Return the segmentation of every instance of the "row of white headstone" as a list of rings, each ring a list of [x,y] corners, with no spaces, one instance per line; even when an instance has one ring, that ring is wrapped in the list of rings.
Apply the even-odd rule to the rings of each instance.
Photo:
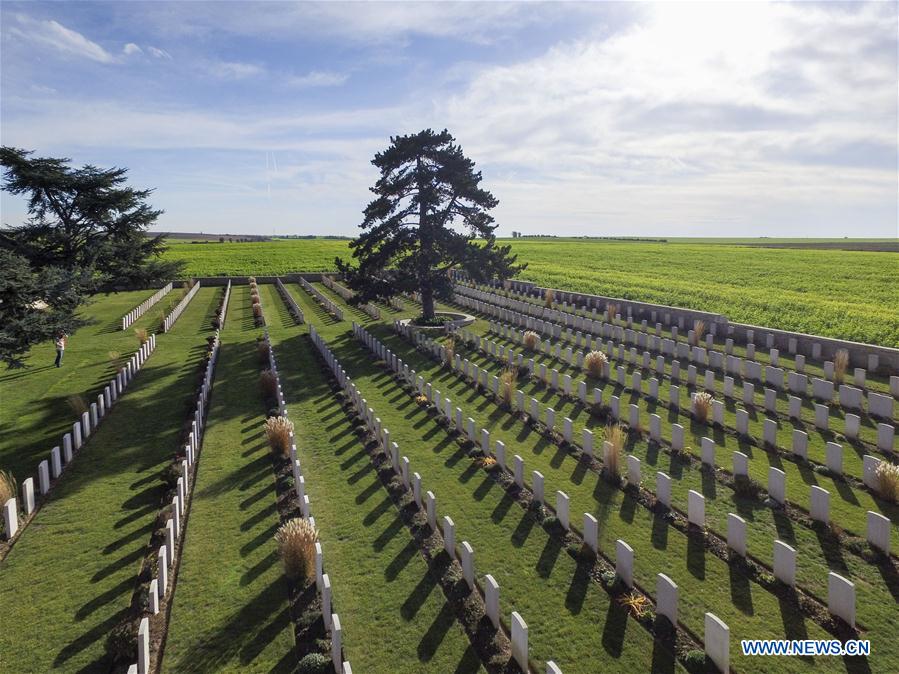
[[[579,369],[583,367],[586,352],[574,351],[570,346],[563,350],[558,342],[553,349],[549,340],[541,340],[539,347],[554,358],[565,360]],[[509,350],[508,360],[524,366],[531,372],[536,368],[541,379],[557,388],[559,373],[553,369],[549,378],[545,364],[536,365],[533,357],[525,363],[522,353],[515,354]],[[883,451],[891,451],[895,440],[895,427],[888,423],[877,423],[877,448]],[[469,331],[462,331],[465,336],[476,341],[480,350],[487,354],[505,358],[506,349]],[[616,367],[616,379],[619,385],[642,395],[642,373],[634,372],[631,388],[626,386],[626,371],[624,367]],[[862,418],[852,413],[845,413],[845,435],[851,439],[858,439]],[[826,431],[829,427],[830,410],[827,405],[815,404],[815,427]],[[517,343],[524,341],[524,332],[493,322],[491,329]],[[765,411],[776,415],[777,392],[772,389],[765,389]],[[724,403],[715,400],[712,404],[712,423],[724,424]],[[737,410],[737,432],[748,436],[748,412]],[[801,401],[799,397],[789,396],[789,417],[799,419],[801,414]],[[755,405],[755,389],[753,383],[745,382],[743,386],[743,399],[746,404]],[[648,398],[658,399],[659,381],[654,377],[648,380]],[[734,398],[734,381],[732,377],[724,376],[724,397]],[[704,386],[710,392],[715,393],[714,372],[705,370]],[[619,346],[620,358],[637,364],[636,349],[624,352],[624,346]],[[880,400],[889,402],[889,409],[884,409],[883,414],[892,413],[892,401],[890,397],[872,393],[869,397],[870,403]],[[670,400],[671,404],[679,406],[680,387],[672,384]],[[664,376],[664,358],[660,355],[655,362],[655,369]],[[696,369],[691,364],[688,368],[688,382],[696,384]],[[679,360],[672,361],[672,381],[679,377]],[[643,366],[648,367],[651,363],[649,352],[643,352]],[[604,376],[611,379],[611,363],[605,363]],[[606,344],[606,354],[612,356],[613,351],[612,342]],[[563,385],[571,380],[570,375],[562,375]],[[569,385],[564,391],[570,395],[571,391]],[[580,338],[575,343],[580,346]],[[595,347],[602,348],[598,342]]]
[[[866,539],[875,548],[889,555],[890,541],[890,520],[879,513],[867,511]],[[452,367],[469,381],[489,388],[498,396],[500,382],[496,376],[490,376],[492,385],[488,387],[488,372],[456,354]],[[518,390],[515,400],[515,408],[551,429],[555,427],[555,411],[547,406],[541,415],[541,404],[533,397],[527,409],[523,391]],[[811,519],[829,524],[829,491],[813,485],[810,493]],[[395,330],[403,336],[415,335],[416,342],[440,362],[445,361],[445,349],[438,343],[396,321]],[[786,473],[779,469],[769,466],[767,490],[771,499],[782,505],[786,503]],[[876,473],[881,460],[871,455],[864,455],[863,460],[863,483],[873,491],[878,492]],[[832,473],[842,475],[843,447],[836,443],[827,443],[827,466]],[[716,443],[710,438],[701,438],[701,462],[714,469],[716,465]],[[660,471],[657,475],[657,498],[670,508],[670,477]],[[732,454],[732,474],[748,477],[749,456],[738,451]],[[807,433],[795,430],[793,440],[793,453],[807,460]],[[641,463],[639,457],[627,456],[628,482],[639,485]],[[685,428],[679,424],[671,424],[671,447],[675,450],[684,450]],[[585,428],[582,432],[581,450],[590,457],[594,457],[593,432]],[[650,417],[650,437],[660,444],[662,418],[653,413]],[[566,417],[563,421],[563,438],[574,446],[573,421]],[[634,428],[639,427],[639,407],[630,404],[629,424]],[[612,396],[612,415],[620,420],[618,397]],[[770,424],[766,424],[766,442],[773,442],[773,421],[769,420]],[[602,403],[602,391],[594,388],[594,403]],[[586,404],[586,389],[582,381],[579,391],[580,399]],[[608,463],[607,455],[612,445],[604,443],[603,463]],[[703,496],[691,491],[691,499]],[[501,462],[505,470],[504,455]],[[430,390],[422,392],[430,396]],[[457,416],[462,412],[457,409]]]
[[[220,317],[219,330],[224,329],[228,305],[230,297],[231,287],[231,281],[230,278],[227,282],[221,305],[221,313]]]
[[[533,358],[525,362],[522,356],[488,339],[463,329],[460,334],[467,340],[476,344],[479,351],[488,356],[521,364],[530,372],[535,372],[549,386],[568,395],[574,393],[571,375],[561,375],[557,369],[548,370],[545,364],[536,364]],[[579,351],[575,352],[569,347],[562,352],[558,344],[549,351],[553,357],[567,362],[581,370],[587,353]],[[895,436],[895,427],[881,422],[878,426],[877,449],[887,452],[891,451]],[[618,385],[643,396],[641,372],[633,372],[631,386],[626,385],[626,371],[622,366],[615,369]],[[768,418],[763,423],[763,443],[772,447],[778,447],[776,439],[779,421]],[[793,434],[793,452],[807,460],[808,434],[795,428]],[[523,343],[524,333],[504,325],[493,323],[490,329],[504,338]],[[851,439],[858,439],[861,420],[859,416],[847,413],[845,435]],[[704,423],[724,426],[724,402],[712,400],[712,418]],[[747,411],[737,409],[735,431],[742,435],[749,436],[749,417]],[[816,405],[816,428],[827,431],[830,411],[826,405]],[[765,389],[765,411],[776,415],[776,391]],[[669,406],[680,407],[680,385],[671,384],[669,394]],[[659,400],[659,380],[654,377],[648,380],[648,399]],[[743,389],[743,404],[754,405],[754,385],[746,382]],[[790,418],[798,419],[800,415],[801,399],[790,396]],[[581,380],[578,384],[579,398],[583,404],[587,405],[586,382]],[[724,395],[733,399],[733,379],[725,376]],[[631,426],[636,427],[640,409],[632,403],[630,417]],[[612,413],[619,420],[619,397],[612,396],[610,402]],[[710,383],[707,370],[704,388],[710,393],[715,394],[714,377]],[[593,404],[602,404],[602,390],[597,389],[599,396]],[[610,375],[610,364],[605,363],[606,377]],[[542,341],[542,347],[547,348],[548,341]],[[842,467],[833,472],[842,474]],[[690,409],[695,419],[695,409]],[[828,452],[833,443],[828,443]],[[695,401],[695,392],[691,399]]]
[[[62,439],[62,445],[52,448],[49,459],[42,460],[38,466],[38,487],[40,495],[46,495],[65,467],[71,463],[77,453],[106,416],[150,355],[155,350],[156,337],[154,333],[132,356],[98,396],[96,401],[73,423],[71,432],[64,435]],[[19,532],[19,506],[15,496],[2,505],[6,537],[8,541]],[[34,477],[30,477],[22,482],[22,510],[26,518],[36,510]]]
[[[854,626],[855,614],[854,583],[832,572],[829,576],[828,606],[831,612]],[[877,512],[867,511],[867,540],[874,547],[889,555],[890,537],[890,520]],[[795,550],[780,541],[775,541],[775,576],[791,586],[795,585]],[[747,556],[747,521],[731,512],[727,519],[727,545],[743,557]],[[811,486],[811,515],[814,520],[829,524],[829,492],[817,486]],[[705,498],[700,492],[689,490],[687,520],[698,527],[705,527]],[[452,407],[449,400],[442,399],[422,377],[418,377],[419,392],[435,403],[452,424]],[[768,490],[773,499],[782,504],[785,499],[785,473],[773,467],[769,469]],[[671,477],[658,471],[656,495],[659,501],[671,509]],[[596,518],[584,513],[584,542],[597,553],[598,532]],[[556,495],[556,512],[561,524],[569,530],[569,497],[559,490]],[[455,408],[455,421],[458,431],[467,433],[472,442],[477,442],[475,423],[470,417],[464,426],[462,410]],[[641,484],[641,461],[633,455],[627,457],[627,474],[629,483]],[[704,463],[715,466],[715,444],[710,438],[702,438],[702,458]],[[544,476],[535,470],[532,476],[532,492],[536,500],[545,505],[543,490]],[[517,485],[524,489],[524,460],[518,455],[514,455],[512,474]],[[733,474],[748,476],[748,456],[735,451]],[[493,454],[502,469],[507,471],[505,445],[498,440]],[[481,449],[490,456],[490,435],[488,429],[482,429],[480,439]],[[592,456],[592,432],[584,429],[584,451]],[[866,456],[866,474],[873,475],[879,460]],[[683,427],[674,424],[674,443],[683,444]],[[612,448],[611,443],[604,442],[604,462]],[[622,559],[621,551],[627,554],[629,548],[618,546],[618,560]],[[566,418],[566,435],[570,436],[571,422]],[[468,375],[472,382],[479,380],[476,372]],[[632,566],[632,550],[629,559]]]
[[[344,386],[370,431],[374,434],[390,458],[393,469],[402,478],[405,489],[411,489],[417,505],[426,511],[429,525],[433,531],[442,531],[445,550],[451,559],[457,560],[462,568],[463,576],[472,591],[481,590],[484,598],[486,613],[497,630],[503,629],[499,603],[499,585],[491,574],[485,574],[483,588],[478,583],[474,563],[474,549],[467,541],[463,541],[457,551],[455,543],[456,535],[454,522],[450,516],[441,517],[438,527],[437,499],[433,491],[427,491],[422,499],[421,475],[416,472],[410,474],[410,462],[406,456],[400,457],[398,445],[390,440],[389,430],[383,427],[380,419],[342,369],[335,359],[336,368],[335,375],[344,381]],[[416,379],[415,370],[410,370],[406,364],[361,326],[353,323],[354,336],[379,358],[384,359],[395,373],[402,375],[409,384]],[[528,638],[528,626],[517,612],[512,612],[510,636],[513,657],[523,671],[529,671]],[[550,661],[547,665],[549,672],[561,671]]]
[[[555,291],[564,311],[557,313],[574,317],[570,321],[566,318],[566,324],[571,324],[578,318],[598,319],[597,306],[592,307],[592,315],[585,304],[579,308],[573,303],[569,305],[564,299],[566,294],[571,301],[575,294],[562,291]],[[673,325],[670,312],[663,313],[653,310],[650,314],[657,337],[662,335],[662,323],[656,320],[663,317],[665,324],[669,326],[672,339],[676,340],[679,332],[685,330],[685,320],[683,316],[678,317],[677,326]],[[804,370],[806,355],[798,354],[799,337],[787,337],[787,352],[794,357],[795,367],[800,373]],[[768,332],[765,336],[765,347],[770,350],[769,361],[776,366],[780,351],[775,348],[775,335]],[[746,350],[747,358],[753,359],[755,354],[755,330],[749,329],[746,333]],[[491,286],[463,282],[456,284],[463,288],[493,294]],[[712,350],[718,326],[712,319],[708,325],[710,332],[706,337],[707,348]],[[879,355],[871,352],[867,359],[868,370],[876,371],[879,365]],[[534,305],[531,295],[516,290],[508,293],[522,299],[516,300],[527,304]],[[865,387],[865,369],[856,367],[854,380],[858,386]],[[810,356],[813,360],[820,361],[822,349],[820,343],[814,342],[812,346]],[[895,397],[899,397],[899,377],[893,377],[891,381],[891,391]],[[827,378],[833,380],[833,362],[825,361],[823,365]],[[635,325],[630,306],[627,307],[626,326],[632,329]],[[725,352],[729,354],[733,353],[733,339],[729,335],[725,341]],[[694,333],[690,329],[687,334],[687,344],[699,344]],[[613,318],[608,314],[611,303],[607,302],[606,307],[602,314],[602,320],[608,322]],[[639,324],[641,332],[649,334],[647,320],[643,319]],[[622,324],[621,313],[616,313],[615,320],[617,324]],[[734,330],[733,326],[728,326],[728,335],[732,334]],[[546,312],[557,311],[546,308]],[[496,296],[508,299],[501,295]]]
[[[165,317],[163,325],[163,332],[168,332],[173,326],[200,288],[200,281],[195,281],[189,291],[175,307],[171,313]]]
[[[299,277],[299,282],[302,288],[314,298],[326,311],[339,320],[343,320],[343,311],[337,304],[327,297],[311,284],[304,277]]]
[[[560,343],[553,344],[550,339],[538,339],[536,350],[581,369],[587,353],[591,350],[604,350],[610,362],[605,363],[604,377],[611,379],[611,360],[631,364],[638,368],[654,369],[661,378],[679,382],[681,367],[679,360],[671,360],[671,374],[666,376],[664,355],[653,360],[649,351],[643,351],[641,361],[635,347],[625,351],[624,344],[619,344],[617,358],[612,340],[603,344],[598,340],[592,343],[589,337],[579,332],[569,338],[575,343],[563,349]],[[893,401],[891,397],[871,392],[868,398],[870,415],[892,422]],[[490,331],[517,344],[525,345],[525,331],[497,321],[490,321]],[[840,396],[844,408],[861,411],[860,390],[845,385],[840,387]],[[800,419],[805,386],[801,386],[792,392],[801,392],[800,396],[788,395],[789,419]],[[845,435],[851,439],[858,439],[861,422],[860,415],[845,412]],[[816,400],[830,401],[833,396],[833,383],[814,378]],[[777,416],[778,390],[770,388],[764,388],[764,412]],[[828,431],[830,412],[829,406],[815,403],[816,426]],[[879,441],[891,443],[896,430],[891,423],[880,423],[878,427]],[[745,404],[755,405],[755,384],[743,381],[742,397]],[[711,393],[716,393],[716,378],[714,370],[705,369],[702,386]],[[735,399],[734,377],[725,374],[723,378],[723,396]],[[687,367],[687,384],[696,387],[699,372],[694,364]],[[633,390],[642,394],[642,373],[634,372]],[[621,386],[625,386],[626,368],[620,365],[616,370],[616,379]],[[469,339],[475,339],[480,344],[485,339],[469,331],[464,331]],[[658,381],[649,381],[651,397],[657,391]],[[824,385],[828,390],[818,395],[818,384]],[[857,399],[849,403],[847,396],[850,392]],[[795,377],[806,379],[803,374]],[[584,351],[580,350],[583,341]]]
[[[169,574],[173,569],[176,544],[183,534],[189,502],[191,487],[191,477],[194,473],[205,428],[205,414],[212,386],[219,349],[219,332],[216,331],[209,359],[205,370],[202,384],[195,403],[191,421],[191,431],[184,449],[185,457],[181,462],[181,475],[177,480],[176,493],[171,503],[173,515],[165,523],[165,543],[158,549],[157,578],[151,580],[149,590],[149,611],[153,616],[159,613],[161,603],[168,591],[169,581]],[[129,674],[149,674],[151,657],[149,623],[148,617],[142,617],[139,624],[138,635],[138,661],[129,668]]]
[[[513,466],[510,472],[507,461],[505,444],[497,439],[492,452],[489,431],[482,428],[478,437],[475,420],[469,417],[467,423],[463,422],[464,413],[460,407],[453,408],[451,400],[444,398],[423,377],[419,376],[369,333],[359,326],[354,325],[354,333],[374,354],[388,362],[393,370],[415,383],[416,390],[434,404],[450,425],[455,424],[456,429],[480,447],[485,456],[493,456],[502,470],[511,473],[518,488],[526,489],[524,459],[517,454],[512,457]],[[729,671],[729,628],[710,612],[706,619],[706,652],[722,671]],[[536,501],[554,512],[561,526],[567,531],[572,531],[569,496],[561,490],[557,491],[554,508],[546,502],[544,491],[544,476],[538,471],[532,471],[531,494]],[[659,574],[657,590],[658,613],[667,617],[677,626],[677,608],[678,586],[663,574]],[[634,550],[620,538],[616,543],[615,569],[617,575],[627,587],[634,588]],[[516,660],[527,672],[527,626],[517,613],[512,614],[512,633],[513,655],[524,653],[524,660],[516,656]],[[583,513],[583,541],[595,554],[599,554],[599,522],[592,514]],[[494,578],[487,574],[484,593],[488,613],[495,625],[499,625],[498,599],[499,587]],[[436,507],[432,492],[427,492],[427,506],[430,526],[436,527]],[[444,516],[444,540],[447,541],[447,529],[454,536],[452,520]],[[462,555],[463,573],[467,579],[466,568],[472,550],[465,550]],[[548,672],[562,671],[552,662],[546,664]],[[639,484],[639,473],[635,476],[631,473],[630,478]],[[611,451],[611,443],[605,442],[605,452]],[[633,471],[634,465],[629,461],[629,471]]]
[[[354,297],[355,293],[342,285],[336,282],[330,277],[326,275],[322,275],[322,283],[331,290],[336,293],[345,300],[348,300]]]
[[[336,674],[351,674],[352,670],[349,662],[343,659],[342,630],[338,614],[333,612],[332,599],[333,594],[330,576],[324,572],[323,551],[320,542],[315,542],[315,564],[316,586],[321,596],[323,622],[331,634],[331,653],[332,663]],[[316,524],[311,512],[311,502],[305,490],[306,482],[298,455],[294,434],[290,434],[290,455],[296,493],[300,503],[302,515],[315,528]],[[277,381],[279,411],[282,416],[288,417],[286,403],[281,386],[273,347],[266,331],[265,339],[269,349],[269,367]],[[318,349],[322,352],[323,343],[315,332],[313,327],[310,323],[310,333]]]
[[[305,321],[304,313],[293,297],[287,290],[280,277],[276,277],[275,281],[276,287],[283,300],[297,323],[304,323]]]
[[[617,343],[622,360],[625,353],[626,344],[632,343],[650,352],[661,353],[661,367],[664,372],[665,355],[671,360],[687,358],[714,370],[769,384],[777,390],[787,390],[808,398],[809,377],[801,372],[786,371],[776,366],[778,355],[775,348],[771,365],[764,365],[749,358],[745,359],[700,347],[652,336],[647,340],[645,334],[579,317],[577,321],[567,313],[558,317],[567,323],[575,323],[575,333],[570,325],[564,328],[565,338],[578,344],[583,340],[588,347],[601,348],[600,338],[618,337],[607,342],[608,355],[612,358],[612,349]],[[523,312],[507,307],[512,301],[492,293],[460,287],[461,295],[456,295],[456,301],[466,307],[554,338],[562,339],[563,325],[541,317],[546,309],[540,309],[526,303]],[[892,421],[894,402],[892,397],[870,391],[868,395],[868,411],[871,415]],[[865,390],[842,383],[839,388],[839,404],[847,410],[863,411]],[[830,380],[812,377],[812,397],[829,403],[834,396],[833,363],[825,362],[825,375],[829,372]],[[894,395],[899,397],[899,377],[893,377],[890,384]],[[858,369],[856,380],[864,384],[864,370]],[[648,357],[644,354],[644,361],[648,367]],[[476,296],[465,295],[466,290]],[[535,313],[541,316],[535,319]]]
[[[172,283],[170,282],[165,286],[152,295],[152,296],[130,311],[122,318],[122,330],[125,330],[144,314],[150,308],[154,305],[168,293],[172,290]]]

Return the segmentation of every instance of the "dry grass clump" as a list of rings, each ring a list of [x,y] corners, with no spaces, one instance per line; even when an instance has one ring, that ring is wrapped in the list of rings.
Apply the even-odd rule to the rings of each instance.
[[[606,354],[600,351],[591,351],[585,356],[584,363],[584,369],[590,377],[597,378],[602,378],[605,366],[608,361]]]
[[[516,386],[518,374],[518,369],[513,367],[505,368],[500,377],[500,398],[504,404],[511,406]]]
[[[875,475],[878,491],[883,498],[894,503],[899,502],[899,465],[892,464],[882,460],[875,470]]]
[[[699,392],[694,394],[693,399],[693,410],[694,418],[701,423],[705,423],[709,417],[709,413],[712,407],[713,397],[709,392]]]
[[[616,317],[619,313],[619,308],[617,304],[613,303],[608,303],[606,309],[608,314],[608,318],[609,322],[614,323],[616,322]]]
[[[691,344],[695,346],[699,345],[702,340],[704,336],[706,327],[704,321],[700,320],[695,320],[693,329],[694,333],[693,338]]]
[[[7,471],[0,471],[0,504],[5,504],[9,499],[17,497],[17,483],[12,473]]]
[[[79,395],[72,395],[67,398],[67,402],[72,411],[79,417],[89,410],[88,404],[83,396]]]
[[[540,340],[538,333],[534,331],[526,331],[523,336],[523,342],[525,347],[531,351],[536,351],[538,347]]]
[[[263,396],[269,399],[276,399],[278,391],[278,380],[276,375],[269,369],[265,369],[260,374],[259,383]]]
[[[553,289],[546,289],[544,297],[544,303],[546,307],[551,309],[553,307],[553,303],[555,298],[555,293]]]
[[[609,444],[604,444],[603,471],[607,478],[616,479],[620,479],[621,469],[621,460],[626,440],[626,431],[618,424],[606,428],[604,441]]]
[[[838,384],[843,383],[845,375],[848,369],[849,363],[849,355],[848,351],[844,349],[839,349],[834,356],[834,382]]]
[[[267,418],[264,429],[266,437],[273,452],[286,457],[289,453],[290,449],[290,436],[294,430],[294,425],[287,417],[281,416],[276,416]]]
[[[456,340],[454,336],[450,336],[446,341],[444,346],[445,350],[445,361],[448,365],[452,366],[452,365],[456,350]]]
[[[143,346],[147,342],[149,338],[149,334],[147,328],[135,328],[134,333],[138,340],[140,345]]]
[[[258,302],[252,305],[253,314],[254,318],[261,318],[262,315],[261,306]]]
[[[279,528],[275,535],[279,553],[284,567],[285,574],[292,579],[312,580],[315,575],[315,544],[318,540],[318,532],[307,519],[296,518],[288,521]]]
[[[122,357],[121,352],[112,350],[108,352],[108,356],[110,363],[116,371],[120,370],[124,365],[124,360]]]
[[[248,277],[248,281],[251,285],[255,285],[256,283],[256,279],[254,276],[250,276]]]

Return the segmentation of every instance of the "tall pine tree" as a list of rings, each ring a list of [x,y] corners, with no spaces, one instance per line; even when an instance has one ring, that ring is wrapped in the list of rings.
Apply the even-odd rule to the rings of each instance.
[[[494,232],[497,226],[489,213],[499,202],[490,192],[480,187],[482,175],[447,130],[437,133],[428,129],[416,134],[392,137],[390,147],[376,154],[371,163],[380,170],[380,178],[371,190],[377,197],[366,206],[360,228],[366,231],[349,244],[357,267],[337,257],[336,266],[356,294],[354,301],[358,303],[386,299],[405,291],[418,291],[421,295],[424,321],[434,320],[434,298],[450,298],[452,285],[449,275],[451,269],[465,270],[473,279],[510,278],[526,267],[518,265],[508,246],[496,246]]]

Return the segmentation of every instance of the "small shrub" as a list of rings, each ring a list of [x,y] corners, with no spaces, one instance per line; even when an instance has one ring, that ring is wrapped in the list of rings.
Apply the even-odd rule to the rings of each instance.
[[[540,342],[539,334],[534,331],[526,331],[523,336],[523,341],[524,345],[528,350],[532,351],[536,351]]]
[[[286,417],[282,416],[268,417],[265,423],[265,434],[273,452],[284,456],[288,456],[290,449],[290,435],[294,430],[294,424]]]
[[[546,289],[544,297],[544,303],[546,307],[552,309],[555,297],[554,289]]]
[[[181,468],[178,463],[172,462],[167,465],[160,473],[160,478],[163,483],[170,487],[175,487],[179,478],[182,477]]]
[[[278,380],[276,375],[269,369],[266,369],[261,372],[259,380],[261,390],[264,397],[268,400],[277,399],[278,389]]]
[[[844,349],[839,349],[834,356],[834,381],[837,385],[843,383],[845,375],[848,369],[849,363],[849,356],[848,351]]]
[[[212,328],[216,330],[222,329],[221,328],[221,321],[220,317],[217,317],[212,319],[211,324]]]
[[[694,346],[698,345],[702,340],[705,333],[706,326],[704,321],[700,320],[694,320],[694,334],[692,342]]]
[[[0,504],[5,504],[9,499],[17,497],[17,481],[11,472],[5,471],[0,471]]]
[[[691,672],[700,672],[705,671],[706,657],[704,650],[694,649],[687,653],[684,659],[686,668]]]
[[[330,658],[321,653],[309,653],[300,660],[297,670],[298,674],[326,674],[332,670],[332,664]]]
[[[265,340],[257,341],[257,351],[259,358],[259,362],[262,364],[267,364],[270,362],[269,353],[269,345]]]
[[[693,399],[693,413],[696,420],[702,423],[706,423],[712,406],[713,398],[711,394],[707,392],[699,392],[694,394]]]
[[[110,363],[116,371],[120,370],[124,363],[120,352],[112,350],[108,352],[108,358]]]
[[[445,348],[445,361],[448,365],[452,365],[456,350],[456,341],[454,336],[450,336],[447,340],[444,346]]]
[[[605,446],[603,471],[609,479],[616,479],[620,478],[621,470],[621,457],[624,449],[626,438],[626,432],[621,426],[617,425],[607,427],[605,434],[605,442],[608,442],[610,446]]]
[[[883,498],[894,503],[899,501],[899,465],[891,464],[886,461],[881,461],[877,467],[875,473],[878,491]]]
[[[503,370],[500,376],[500,396],[503,403],[511,407],[518,374],[517,368],[510,367]]]
[[[315,577],[315,544],[318,540],[318,532],[307,519],[295,518],[282,525],[275,535],[280,557],[284,566],[285,573],[289,578],[299,580],[309,580]]]
[[[79,417],[89,410],[87,403],[84,397],[80,395],[72,395],[67,398],[67,403],[74,413]]]
[[[135,335],[137,338],[140,346],[143,346],[147,342],[149,338],[149,334],[147,328],[135,328],[134,331]]]
[[[137,627],[132,620],[128,620],[115,626],[107,636],[105,647],[107,655],[115,662],[125,662],[130,663],[137,659]]]
[[[759,496],[761,489],[760,485],[745,475],[736,475],[734,478],[734,494],[740,497],[755,498]]]
[[[597,379],[602,378],[605,366],[608,361],[606,354],[600,351],[591,351],[586,356],[584,360],[584,368],[588,375],[589,376]]]

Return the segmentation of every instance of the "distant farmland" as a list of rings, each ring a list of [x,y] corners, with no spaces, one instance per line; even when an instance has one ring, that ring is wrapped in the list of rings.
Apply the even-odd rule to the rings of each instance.
[[[669,241],[665,243],[564,239],[525,239],[507,241],[529,267],[522,277],[544,285],[644,301],[683,306],[721,313],[733,320],[772,327],[899,347],[899,257],[892,253],[767,246],[788,244],[803,245],[800,241],[746,240],[728,244]],[[335,256],[348,254],[347,240],[314,239],[310,240],[278,240],[235,244],[172,242],[166,258],[186,260],[189,276],[285,274],[294,271],[333,271]],[[746,246],[751,242],[765,247]]]

